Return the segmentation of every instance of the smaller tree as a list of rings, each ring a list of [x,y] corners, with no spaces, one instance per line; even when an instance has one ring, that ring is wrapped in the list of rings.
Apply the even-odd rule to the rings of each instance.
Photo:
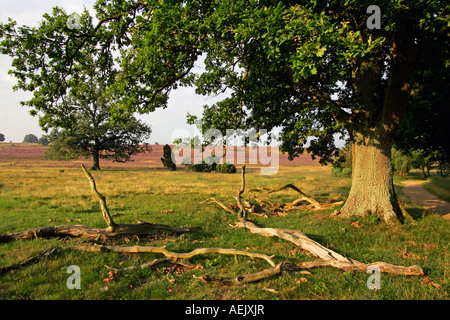
[[[3,133],[2,135],[0,132],[0,142],[1,142],[5,141],[5,137]]]
[[[407,154],[395,148],[392,148],[392,152],[391,155],[392,159],[391,161],[393,169],[393,171],[402,176],[402,177],[406,177],[411,169],[412,167],[412,157]]]
[[[176,165],[172,160],[172,152],[171,147],[167,144],[166,144],[163,149],[163,156],[161,159],[162,162],[164,166],[168,168],[172,171],[175,171],[176,169]]]
[[[27,134],[24,138],[23,143],[38,143],[38,137],[33,134]]]
[[[429,177],[430,175],[430,171],[435,161],[435,160],[432,153],[426,152],[425,150],[421,149],[411,150],[411,154],[412,166],[421,170],[422,174],[422,177],[425,179]]]
[[[38,143],[44,146],[48,146],[49,144],[48,136],[46,135],[44,135],[40,137],[38,141]]]
[[[340,177],[351,177],[352,173],[352,149],[351,144],[347,143],[344,147],[338,150],[337,155],[334,159],[332,163],[333,166],[332,170],[332,174],[335,176]]]
[[[129,161],[132,155],[142,152],[150,150],[149,145],[140,143],[150,136],[151,128],[132,116],[123,116],[120,122],[112,122],[110,119],[111,115],[107,112],[102,113],[95,113],[96,117],[99,122],[92,122],[92,119],[86,118],[79,118],[72,128],[64,129],[60,130],[54,129],[49,136],[50,146],[45,155],[46,159],[67,160],[75,159],[81,156],[90,157],[93,159],[93,163],[92,170],[100,170],[99,159],[110,159],[116,162],[124,162]]]

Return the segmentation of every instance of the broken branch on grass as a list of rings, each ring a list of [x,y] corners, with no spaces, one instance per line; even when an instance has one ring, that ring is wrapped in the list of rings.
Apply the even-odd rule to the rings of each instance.
[[[108,227],[104,229],[81,225],[71,225],[51,226],[41,227],[9,234],[4,234],[0,235],[0,243],[9,242],[9,241],[41,238],[64,237],[78,237],[94,239],[103,238],[111,238],[123,236],[130,236],[134,235],[139,236],[167,234],[181,234],[201,230],[201,227],[173,227],[165,225],[151,223],[143,221],[139,221],[135,224],[118,224],[113,221],[106,204],[106,198],[98,192],[94,178],[86,169],[82,164],[82,168],[90,184],[92,193],[99,201],[103,217]]]
[[[154,267],[158,265],[167,263],[177,265],[190,269],[196,268],[196,266],[182,259],[166,258],[162,258],[160,259],[155,259],[150,262],[142,264],[143,265],[137,266],[132,266],[120,269],[115,268],[107,266],[105,266],[108,270],[117,271],[129,271],[139,269],[145,269]]]
[[[88,172],[83,164],[81,166],[90,184],[91,190],[95,197],[98,199],[102,213],[103,217],[109,228],[111,228],[111,231],[114,231],[116,225],[111,216],[107,207],[106,202],[106,198],[98,192],[95,181],[92,175]]]
[[[380,272],[390,274],[412,276],[419,276],[424,275],[422,268],[416,265],[410,266],[409,267],[393,265],[388,263],[382,262],[375,262],[370,264],[360,263],[362,262],[354,263],[350,263],[342,261],[324,260],[317,260],[313,261],[303,262],[296,265],[305,270],[306,269],[318,267],[334,267],[346,271],[357,271],[366,272],[369,266],[378,266],[380,271]]]
[[[280,205],[275,209],[280,209],[286,211],[294,209],[300,204],[304,202],[309,202],[309,205],[306,206],[310,210],[319,210],[332,208],[339,205],[343,204],[345,202],[341,201],[330,203],[322,203],[307,195],[296,186],[292,184],[285,184],[287,185],[280,186],[272,189],[264,188],[257,188],[249,190],[249,192],[256,192],[268,194],[281,191],[287,189],[291,189],[297,192],[301,197],[290,203]]]
[[[95,245],[86,245],[84,246],[74,246],[70,248],[88,252],[108,252],[108,251],[120,253],[155,253],[162,254],[168,258],[177,259],[189,259],[197,255],[210,254],[240,255],[249,257],[253,259],[256,258],[262,259],[268,262],[271,266],[275,266],[275,264],[272,260],[273,256],[268,256],[264,254],[256,253],[234,249],[218,248],[199,248],[187,253],[179,253],[166,250],[166,246],[160,247],[141,246],[137,245],[133,246],[117,246]]]
[[[0,275],[12,270],[15,270],[33,263],[35,263],[39,261],[43,258],[47,257],[55,253],[56,249],[51,247],[47,249],[46,249],[39,253],[25,260],[10,266],[0,268]]]
[[[369,265],[343,256],[338,253],[323,246],[305,235],[302,231],[289,229],[267,228],[261,228],[254,223],[249,221],[244,218],[240,218],[236,227],[245,228],[251,232],[257,234],[267,237],[277,237],[291,242],[302,249],[307,251],[320,258],[320,260],[304,263],[299,266],[303,268],[309,268],[323,266],[330,266],[345,270],[366,271]],[[380,272],[405,275],[423,275],[423,269],[416,265],[408,267],[392,265],[384,262],[377,262],[373,264],[380,266]],[[288,184],[281,187],[269,190],[268,193],[279,191],[288,188],[292,189],[303,195],[305,194],[299,189],[291,184]],[[242,186],[239,191],[237,201],[244,190],[245,184],[245,166],[242,171]],[[218,200],[214,199],[221,207],[225,207]],[[234,212],[229,208],[228,212]]]

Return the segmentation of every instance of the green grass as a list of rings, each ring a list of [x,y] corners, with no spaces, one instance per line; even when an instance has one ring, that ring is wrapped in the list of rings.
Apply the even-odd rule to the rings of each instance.
[[[375,292],[367,289],[366,284],[369,274],[358,272],[345,272],[332,268],[313,268],[310,275],[290,273],[243,286],[225,286],[218,283],[205,283],[195,277],[210,275],[231,277],[259,271],[269,266],[265,261],[238,256],[206,255],[193,257],[190,261],[203,267],[193,270],[174,270],[167,266],[160,266],[155,269],[139,269],[111,276],[105,265],[118,268],[137,266],[162,256],[155,254],[129,255],[114,253],[91,253],[72,250],[61,250],[55,255],[36,263],[0,276],[0,299],[333,299],[447,299],[450,288],[448,222],[435,215],[422,215],[423,209],[406,203],[406,207],[417,219],[417,224],[393,228],[375,219],[338,219],[330,217],[331,210],[315,211],[299,210],[286,216],[263,218],[250,216],[261,227],[301,229],[311,238],[344,255],[367,263],[381,261],[401,265],[420,265],[426,273],[424,277],[381,275],[381,289]],[[215,205],[198,204],[209,197],[215,197],[227,203],[235,203],[233,197],[240,186],[240,174],[216,174],[152,170],[106,171],[93,172],[100,192],[106,197],[110,211],[117,223],[133,223],[140,219],[150,222],[178,226],[202,226],[201,231],[180,236],[167,236],[150,239],[136,239],[116,240],[116,244],[132,245],[165,246],[171,251],[186,252],[202,247],[223,247],[275,255],[274,261],[296,263],[315,259],[291,243],[277,238],[265,238],[241,229],[230,228],[236,218]],[[97,201],[92,196],[87,182],[81,170],[66,168],[60,173],[60,168],[42,169],[35,167],[17,167],[0,167],[0,234],[49,225],[76,224],[105,227]],[[330,168],[312,167],[281,167],[276,176],[260,176],[258,170],[249,168],[247,176],[247,188],[276,186],[292,182],[306,193],[323,201],[334,197],[345,198],[349,191],[350,179],[331,176]],[[60,247],[87,243],[79,239],[26,240],[0,244],[0,266],[12,265],[50,247]],[[69,290],[66,285],[67,278],[66,267],[77,264],[81,270],[81,290]],[[291,190],[271,195],[272,202],[295,200],[295,194]],[[276,293],[264,289],[274,289]]]
[[[432,176],[427,182],[424,186],[427,190],[435,195],[442,200],[449,202],[450,202],[450,178],[448,177],[442,178],[444,177]]]

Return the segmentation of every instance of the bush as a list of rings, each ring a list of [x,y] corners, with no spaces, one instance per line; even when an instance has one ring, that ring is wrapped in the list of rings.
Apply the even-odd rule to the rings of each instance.
[[[170,169],[171,171],[175,171],[176,169],[176,165],[172,160],[172,152],[171,148],[167,143],[163,148],[163,156],[161,159],[162,164],[166,167]]]
[[[333,176],[340,177],[351,177],[352,173],[352,169],[350,168],[333,167],[332,170],[332,172]]]
[[[340,149],[339,148],[338,154],[335,158],[332,164],[333,166],[332,170],[332,174],[337,177],[351,177],[352,173],[352,155],[351,146],[352,145],[348,144],[347,145]]]
[[[205,165],[203,161],[202,163],[194,164],[189,165],[187,168],[188,171],[197,172],[205,172]]]
[[[197,172],[210,172],[215,171],[221,173],[236,173],[236,167],[232,164],[224,163],[226,164],[216,164],[218,163],[212,161],[213,159],[214,155],[213,157],[209,157],[204,159],[201,163],[193,164],[189,165],[187,168],[188,171]],[[212,159],[208,159],[208,158],[212,158]]]
[[[236,173],[236,169],[235,165],[227,163],[223,164],[218,164],[216,167],[216,171],[222,173]]]

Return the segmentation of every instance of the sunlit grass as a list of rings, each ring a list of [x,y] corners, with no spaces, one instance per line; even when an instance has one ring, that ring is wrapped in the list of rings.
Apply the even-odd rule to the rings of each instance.
[[[299,229],[318,242],[344,255],[367,263],[381,261],[401,265],[420,265],[426,273],[425,277],[411,277],[382,275],[382,288],[376,292],[366,289],[367,273],[344,272],[333,268],[313,269],[310,275],[290,273],[245,286],[225,286],[215,283],[205,283],[193,277],[203,275],[234,276],[255,272],[267,267],[267,262],[243,257],[212,255],[194,257],[190,262],[202,265],[204,269],[170,273],[164,265],[153,270],[137,270],[119,274],[110,281],[106,281],[109,272],[105,265],[115,267],[136,266],[161,256],[153,254],[135,256],[110,253],[96,254],[63,249],[54,256],[16,271],[0,276],[0,299],[448,299],[449,284],[449,243],[448,222],[435,215],[422,215],[423,211],[419,207],[408,204],[397,186],[401,202],[417,217],[417,224],[393,228],[373,219],[338,219],[330,217],[331,210],[309,212],[303,208],[284,217],[251,217],[259,226]],[[176,237],[159,237],[151,240],[131,239],[118,244],[135,244],[155,246],[167,246],[168,250],[186,252],[202,247],[224,247],[275,255],[274,261],[297,263],[315,258],[282,239],[265,238],[241,229],[231,228],[237,218],[214,205],[199,203],[209,197],[216,197],[226,203],[236,203],[233,198],[240,186],[240,174],[193,173],[180,170],[175,172],[150,170],[107,170],[92,172],[100,192],[105,196],[112,215],[117,223],[133,223],[140,219],[150,222],[178,226],[201,226],[201,231]],[[89,185],[81,169],[2,166],[0,170],[0,234],[49,225],[76,224],[104,227],[98,203],[90,192]],[[278,174],[273,176],[260,176],[258,168],[248,168],[246,189],[277,186],[292,182],[310,196],[325,201],[331,198],[344,199],[348,193],[351,179],[331,177],[329,167],[306,166],[302,167],[281,167]],[[57,247],[86,242],[78,239],[31,240],[0,244],[0,266],[13,264],[49,247]],[[67,274],[64,269],[73,263],[82,269],[82,290],[69,290],[66,286]],[[295,192],[287,190],[270,196],[271,202],[292,201],[297,196]],[[264,289],[274,289],[276,294]]]

